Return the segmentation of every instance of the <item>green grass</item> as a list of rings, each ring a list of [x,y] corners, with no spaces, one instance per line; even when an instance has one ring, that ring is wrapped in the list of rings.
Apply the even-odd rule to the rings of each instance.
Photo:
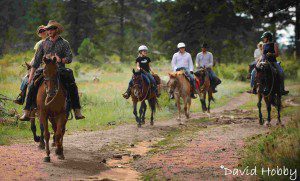
[[[292,120],[287,124],[285,128],[272,128],[271,133],[267,135],[262,135],[255,139],[248,139],[246,147],[243,152],[244,156],[242,160],[242,167],[246,168],[245,167],[249,166],[249,169],[257,167],[257,172],[260,178],[264,180],[289,180],[289,176],[280,175],[270,176],[261,173],[261,169],[264,168],[265,169],[270,168],[272,169],[277,167],[281,168],[285,167],[291,169],[295,169],[300,170],[300,130],[299,132],[300,118],[298,113],[298,116]]]

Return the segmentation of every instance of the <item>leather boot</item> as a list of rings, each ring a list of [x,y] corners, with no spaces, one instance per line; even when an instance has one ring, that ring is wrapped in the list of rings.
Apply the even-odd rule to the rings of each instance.
[[[75,118],[76,120],[83,119],[86,117],[84,116],[83,116],[80,109],[76,109],[74,110]]]
[[[23,115],[18,119],[21,121],[30,121],[30,111],[28,110],[24,110]]]
[[[18,96],[13,102],[20,105],[23,105],[25,98],[26,95],[25,92],[21,92]]]
[[[126,99],[130,99],[129,98],[131,94],[131,88],[129,87],[126,91],[126,92],[121,95]]]

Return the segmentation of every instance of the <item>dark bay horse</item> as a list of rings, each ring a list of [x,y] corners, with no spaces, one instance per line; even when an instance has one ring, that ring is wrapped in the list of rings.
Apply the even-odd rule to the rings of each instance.
[[[169,73],[169,76],[170,78],[167,84],[169,89],[168,91],[171,95],[172,94],[174,93],[174,97],[176,101],[176,103],[178,110],[178,116],[177,120],[181,121],[181,113],[180,98],[182,98],[184,103],[184,109],[186,118],[189,119],[190,115],[191,97],[191,93],[192,89],[190,83],[188,79],[185,75],[184,71],[181,70],[173,73]]]
[[[208,72],[206,68],[204,67],[199,67],[201,68],[194,73],[196,81],[196,86],[199,91],[201,96],[200,97],[201,104],[202,106],[202,110],[203,112],[208,111],[206,112],[210,113],[210,105],[211,101],[214,101],[213,94],[213,89],[212,89],[210,80]],[[208,94],[208,105],[206,105],[206,94]]]
[[[58,66],[56,62],[56,58],[48,59],[44,58],[43,60],[45,63],[44,69],[43,71],[44,83],[39,87],[37,97],[37,109],[40,122],[43,126],[44,130],[44,135],[46,143],[46,152],[47,156],[44,159],[45,162],[50,162],[50,153],[49,144],[50,134],[48,126],[48,119],[51,122],[55,137],[55,144],[57,147],[55,152],[59,159],[64,159],[63,148],[63,138],[65,131],[65,127],[67,122],[66,103],[66,92],[63,87],[61,82],[59,79],[58,70]]]
[[[282,105],[281,98],[282,97],[280,87],[280,79],[279,75],[274,68],[271,63],[267,61],[268,62],[261,62],[256,66],[257,74],[256,79],[258,86],[258,101],[257,105],[259,110],[259,123],[263,126],[264,122],[261,110],[261,102],[263,97],[266,104],[268,115],[266,126],[270,126],[271,116],[271,105],[275,106],[277,110],[277,121],[278,119],[277,125],[283,125],[281,122],[280,113]]]
[[[154,92],[152,91],[150,82],[146,81],[145,75],[143,75],[142,70],[140,71],[135,71],[133,68],[133,77],[132,75],[133,82],[133,86],[131,90],[131,95],[133,103],[133,113],[135,116],[138,127],[142,127],[140,126],[145,123],[145,116],[147,108],[146,102],[144,101],[148,100],[149,105],[151,109],[151,113],[150,124],[154,126],[154,116],[156,109],[156,105],[158,105],[158,101],[156,96]],[[137,108],[137,103],[141,101],[141,105],[139,111],[139,115],[138,117]]]

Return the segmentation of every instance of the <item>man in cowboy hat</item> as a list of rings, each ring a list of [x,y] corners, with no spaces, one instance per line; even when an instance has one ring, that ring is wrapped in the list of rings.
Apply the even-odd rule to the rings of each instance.
[[[72,62],[72,53],[68,41],[62,38],[60,35],[64,30],[61,24],[51,19],[46,27],[46,29],[49,37],[40,44],[34,58],[34,62],[33,62],[31,71],[29,75],[29,88],[28,95],[26,101],[26,105],[24,110],[24,114],[20,118],[20,120],[25,121],[29,120],[30,109],[33,107],[36,102],[36,97],[38,90],[38,86],[42,80],[37,82],[35,87],[33,81],[42,74],[42,71],[34,71],[41,65],[43,57],[48,57],[52,58],[56,57],[59,69],[59,73],[60,79],[65,87],[68,91],[70,96],[71,102],[71,106],[74,111],[76,119],[81,119],[85,118],[81,113],[81,108],[79,99],[78,90],[72,70],[65,68],[65,64],[68,64]]]
[[[197,54],[196,59],[196,67],[198,68],[202,67],[206,67],[207,70],[210,78],[210,80],[212,84],[212,88],[214,93],[216,93],[217,92],[216,87],[218,85],[222,82],[221,81],[216,75],[213,71],[212,68],[214,63],[213,62],[213,54],[211,52],[207,51],[208,47],[207,43],[203,43],[202,46],[202,50],[201,52]]]
[[[18,96],[14,101],[14,103],[21,105],[23,105],[23,104],[25,100],[27,90],[29,74],[26,74],[22,80],[22,82],[20,88],[21,92]],[[40,25],[42,26],[39,26],[36,32],[37,34],[41,39],[41,40],[36,43],[34,47],[35,52],[37,51],[38,47],[41,43],[43,41],[47,38],[48,35],[47,34],[46,29],[44,25]],[[33,63],[34,58],[33,58],[30,63],[29,66],[26,62],[27,68],[27,70],[30,71],[32,63]]]

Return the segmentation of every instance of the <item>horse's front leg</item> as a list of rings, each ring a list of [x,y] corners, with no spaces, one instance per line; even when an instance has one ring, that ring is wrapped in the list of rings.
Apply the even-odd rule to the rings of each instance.
[[[140,119],[139,119],[137,111],[137,101],[133,101],[133,114],[135,115],[136,121],[138,125],[138,127],[141,127]]]
[[[44,129],[45,130],[42,122],[40,120],[40,133],[41,131],[40,142],[38,148],[41,149],[45,149],[44,133]]]
[[[282,105],[281,100],[281,95],[277,95],[276,97],[277,101],[276,101],[277,115],[278,113],[277,118],[277,125],[279,125],[284,126],[284,125],[281,121],[281,113],[280,115]]]
[[[40,142],[40,138],[41,137],[37,136],[36,131],[35,118],[31,118],[30,120],[31,124],[31,130],[33,134],[34,140],[36,142]]]
[[[43,125],[44,129],[44,133],[46,144],[46,155],[48,155],[44,158],[44,162],[50,162],[50,151],[49,144],[50,134],[48,126],[48,119],[46,115],[45,114],[41,114],[40,119],[40,120]]]
[[[204,112],[207,111],[206,102],[206,91],[204,91],[202,99],[200,99],[202,107],[202,111]]]
[[[51,122],[50,120],[52,127],[52,128],[54,132],[53,137],[53,141],[51,146],[54,147],[56,146],[56,133],[55,135],[57,128],[55,120],[56,119],[50,118]]]
[[[148,100],[151,110],[151,112],[150,125],[154,125],[154,115],[156,107],[156,100],[157,102],[156,98],[153,98]]]
[[[208,105],[207,112],[210,113],[210,105],[213,98],[212,94],[212,90],[209,90],[208,95]]]
[[[189,119],[188,106],[187,105],[188,103],[187,99],[188,95],[187,97],[183,98],[184,107],[184,111],[185,113],[186,119]]]
[[[264,122],[262,115],[261,108],[262,103],[261,105],[262,97],[262,95],[260,94],[258,94],[258,101],[257,105],[259,113],[259,122],[261,126],[262,124],[263,126]]]
[[[139,111],[141,124],[145,124],[145,118],[146,108],[147,106],[144,100],[142,103],[141,101],[141,105]]]
[[[188,119],[190,116],[190,110],[191,102],[191,98],[189,97],[187,97],[187,109]]]
[[[58,154],[58,159],[63,159],[65,158],[63,152],[63,147],[62,143],[63,137],[63,131],[65,128],[64,129],[66,122],[66,120],[65,113],[61,114],[57,117],[56,129],[55,136],[56,140],[55,138],[57,148],[55,152],[57,156]]]
[[[178,111],[178,116],[177,120],[180,121],[181,119],[181,110],[180,101],[180,97],[177,95],[175,95],[176,103]]]
[[[270,121],[271,123],[271,104],[270,99],[265,98],[265,100],[267,108],[267,114],[268,114],[266,126],[270,127],[271,126]]]

